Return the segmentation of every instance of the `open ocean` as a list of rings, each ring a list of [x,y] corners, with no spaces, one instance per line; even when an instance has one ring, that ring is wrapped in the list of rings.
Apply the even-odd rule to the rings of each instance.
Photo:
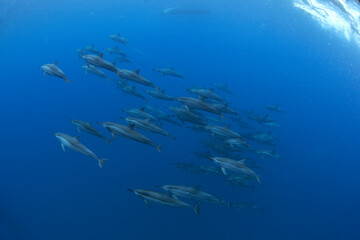
[[[0,124],[1,128],[0,193],[0,240],[116,240],[166,240],[305,240],[360,240],[360,235],[360,124],[360,3],[355,0],[207,0],[192,1],[186,0],[0,0]],[[70,121],[75,119],[89,123],[111,143],[78,128]],[[151,141],[149,145],[124,137],[119,131],[124,128]],[[163,129],[166,136],[142,129],[139,121]],[[80,143],[95,154],[90,157],[69,148]],[[159,188],[165,185],[185,186],[192,191],[182,192]],[[70,83],[49,73],[54,66],[64,72]],[[111,71],[90,61],[94,58],[106,61],[115,70]],[[86,67],[92,67],[106,74],[103,78],[85,71]],[[161,111],[172,123],[149,111],[150,105]],[[125,109],[136,109],[146,117],[129,115]],[[149,90],[154,94],[168,94],[168,100],[151,97]],[[125,93],[124,86],[136,91],[138,97]],[[214,106],[226,107],[236,113],[230,114]],[[58,137],[54,133],[64,133],[69,139]],[[122,41],[110,39],[110,35],[120,37]],[[100,159],[109,159],[99,168]],[[211,193],[205,200],[200,194]],[[117,55],[108,49],[121,50]],[[239,145],[233,145],[230,140],[238,141]],[[123,74],[132,73],[136,79]]]

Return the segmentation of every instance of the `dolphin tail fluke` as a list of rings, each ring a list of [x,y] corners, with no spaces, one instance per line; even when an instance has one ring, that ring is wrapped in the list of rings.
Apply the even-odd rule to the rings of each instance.
[[[109,145],[112,140],[113,139],[106,139],[106,144]]]
[[[109,160],[107,159],[102,159],[100,160],[99,161],[99,167],[102,168],[105,161]]]
[[[201,204],[197,203],[194,208],[195,214],[198,216],[200,216],[200,205]]]
[[[65,79],[66,83],[73,82],[73,80]]]
[[[160,145],[156,146],[156,147],[160,154],[161,152],[162,154],[162,147],[163,146]]]
[[[259,176],[256,176],[257,181],[261,184],[262,184],[262,183]]]

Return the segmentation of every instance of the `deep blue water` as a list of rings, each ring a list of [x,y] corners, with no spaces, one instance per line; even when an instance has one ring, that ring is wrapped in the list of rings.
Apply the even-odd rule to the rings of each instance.
[[[21,1],[1,0],[0,36],[0,101],[2,134],[1,139],[0,184],[0,239],[172,239],[176,240],[213,239],[360,239],[359,141],[360,127],[359,47],[322,28],[303,12],[293,7],[290,1],[236,1],[232,0],[216,1],[138,1],[47,1],[43,0]],[[68,118],[92,121],[95,127],[108,137],[106,130],[96,125],[96,121],[125,122],[119,118],[126,115],[120,110],[127,108],[142,108],[144,100],[123,94],[114,83],[83,72],[84,60],[79,60],[75,50],[92,44],[101,50],[118,45],[128,54],[133,63],[118,63],[118,67],[134,70],[141,69],[141,74],[174,96],[190,96],[182,87],[201,86],[211,88],[215,82],[228,84],[235,94],[231,95],[216,90],[236,111],[249,110],[262,114],[268,113],[263,105],[279,104],[285,113],[269,113],[282,126],[271,131],[277,138],[276,151],[282,156],[282,160],[254,158],[263,170],[259,171],[263,184],[257,184],[255,190],[231,187],[221,178],[179,170],[170,163],[193,162],[197,164],[212,165],[209,160],[199,160],[190,152],[205,150],[198,140],[212,136],[195,133],[186,128],[165,123],[161,126],[177,137],[175,141],[159,135],[141,131],[155,142],[163,145],[163,153],[159,154],[154,148],[121,138],[107,146],[104,141],[83,132],[79,134]],[[213,204],[201,204],[201,214],[199,218],[190,210],[153,204],[149,209],[141,199],[125,189],[130,188],[144,188],[156,190],[155,186],[164,184],[199,185],[202,190],[221,196],[224,200],[233,202],[250,201],[263,208],[264,212],[249,209],[239,210]],[[100,157],[109,159],[101,170],[94,160],[70,150],[63,152],[53,132],[63,132],[73,136],[79,135],[82,142]],[[189,8],[210,10],[206,15],[169,16],[160,14],[162,9],[179,5]],[[39,66],[56,61],[59,66],[73,82],[67,84],[61,79],[49,76],[44,78]],[[172,67],[184,75],[184,79],[162,77],[151,68]],[[124,46],[109,39],[107,35],[120,32],[131,42]],[[158,100],[149,98],[148,105],[160,106],[164,111],[177,103]],[[257,123],[245,120],[257,130],[268,130]],[[146,87],[132,83],[144,96]],[[114,73],[104,70],[111,79],[119,79]],[[245,131],[232,123],[232,129],[240,132]],[[226,115],[226,120],[231,123],[230,116]],[[104,59],[112,59],[105,54]]]

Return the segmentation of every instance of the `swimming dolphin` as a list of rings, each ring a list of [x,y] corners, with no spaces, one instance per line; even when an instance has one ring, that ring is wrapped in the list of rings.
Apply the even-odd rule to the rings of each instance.
[[[73,80],[69,80],[65,74],[61,69],[57,67],[57,61],[55,61],[54,64],[45,64],[40,67],[43,72],[45,78],[46,73],[53,76],[64,79],[66,82],[67,83],[72,81]]]
[[[175,139],[175,138],[171,136],[171,134],[167,132],[158,126],[157,126],[152,123],[151,123],[150,119],[141,119],[130,117],[128,117],[124,119],[130,124],[136,125],[134,126],[136,127],[145,130],[146,130],[163,135],[171,138]]]
[[[218,203],[223,206],[223,202],[220,198],[208,193],[199,190],[199,186],[191,186],[191,187],[179,185],[165,185],[163,186],[159,186],[159,188],[161,188],[166,191],[176,196],[188,198],[192,199],[195,201],[200,201],[212,203]]]
[[[61,145],[64,152],[66,151],[65,148],[66,147],[70,148],[70,149],[81,153],[85,155],[95,159],[99,161],[99,166],[101,169],[104,163],[107,159],[100,159],[90,150],[82,144],[79,142],[79,138],[78,136],[74,137],[72,137],[66,134],[62,133],[55,133],[56,138],[61,142]]]
[[[184,78],[183,76],[175,71],[173,67],[169,68],[165,68],[153,69],[153,70],[158,72],[162,74],[160,75],[166,75],[180,78]]]
[[[104,78],[108,81],[110,81],[110,80],[105,74],[105,73],[100,70],[96,67],[92,65],[87,64],[87,65],[82,66],[82,69],[84,69],[85,73],[90,73],[98,76],[102,78]]]
[[[183,104],[184,104],[186,108],[190,110],[192,109],[196,109],[205,111],[216,114],[220,115],[223,119],[224,118],[224,114],[215,108],[211,105],[207,103],[201,99],[197,99],[188,97],[181,97],[177,98],[177,102],[178,101]]]
[[[80,134],[80,130],[82,130],[88,133],[103,139],[106,140],[106,143],[109,144],[111,140],[112,139],[107,139],[103,134],[94,128],[91,124],[91,122],[86,122],[79,120],[71,120],[70,118],[70,122],[74,124],[77,128],[77,130]]]
[[[118,70],[118,69],[114,64],[107,61],[103,59],[103,55],[102,53],[97,56],[95,55],[85,55],[80,58],[82,58],[88,63],[86,64],[93,65],[99,67],[101,67],[108,70],[116,73]]]
[[[225,138],[242,138],[239,134],[231,130],[229,125],[225,127],[219,126],[209,125],[204,127],[207,129],[210,133],[211,131],[212,136],[215,137],[217,136]]]
[[[160,99],[170,101],[176,100],[176,98],[170,96],[165,93],[165,90],[161,90],[158,88],[156,88],[156,91],[148,90],[146,91],[151,97]]]
[[[214,108],[219,110],[220,112],[234,115],[238,115],[238,113],[234,110],[228,107],[228,104],[226,103],[224,104],[214,103],[212,104],[211,104]]]
[[[277,151],[273,150],[271,151],[265,150],[257,150],[257,154],[258,154],[263,158],[268,157],[276,159],[281,159],[280,155],[275,152]]]
[[[148,100],[142,95],[138,92],[136,91],[136,87],[134,86],[132,86],[119,80],[117,82],[116,80],[117,87],[123,92],[130,95],[138,97],[146,101]]]
[[[216,83],[213,85],[220,90],[221,90],[230,94],[232,94],[232,92],[228,87],[226,84]]]
[[[94,44],[91,45],[86,47],[85,46],[84,50],[89,53],[100,54],[102,53],[94,47]]]
[[[122,52],[118,47],[119,46],[116,46],[112,48],[107,48],[106,51],[107,53],[121,55],[123,57],[127,57],[126,53]]]
[[[131,61],[127,58],[129,57],[121,56],[119,57],[118,57],[114,59],[116,62],[125,63],[131,63]]]
[[[128,191],[132,192],[144,200],[145,204],[149,207],[151,207],[149,201],[155,202],[164,205],[175,207],[181,207],[190,208],[194,210],[197,216],[199,216],[200,212],[199,211],[199,204],[197,204],[193,207],[186,203],[174,197],[169,194],[162,193],[154,191],[143,189],[128,189]]]
[[[123,44],[127,44],[129,42],[127,38],[125,37],[121,37],[120,34],[113,34],[108,36],[110,37],[109,38],[112,40],[119,42]]]
[[[213,92],[213,88],[209,89],[201,88],[187,88],[186,90],[190,93],[195,94],[203,98],[204,99],[208,98],[211,99],[215,100],[219,102],[224,102],[226,101],[215,93]]]
[[[119,69],[117,70],[117,74],[120,78],[120,80],[124,82],[124,79],[127,80],[131,81],[147,86],[151,87],[156,88],[155,84],[154,84],[139,74],[140,70],[139,69],[134,71],[123,69]]]
[[[157,145],[152,141],[143,135],[138,132],[134,130],[135,125],[131,125],[127,126],[121,124],[108,122],[103,123],[97,122],[99,124],[106,128],[111,134],[114,139],[116,139],[116,135],[126,138],[145,144],[149,145],[156,148],[161,154],[162,145]]]
[[[145,119],[149,119],[155,122],[159,122],[159,120],[157,118],[150,114],[146,112],[145,111],[145,107],[143,107],[140,109],[135,108],[129,109],[124,109],[123,111],[127,113],[128,115],[132,117]]]
[[[271,111],[273,111],[281,113],[284,111],[280,109],[278,104],[275,105],[269,105],[263,106],[266,108]]]
[[[144,109],[146,111],[152,115],[160,120],[166,121],[173,124],[180,126],[182,126],[181,124],[176,121],[172,119],[170,115],[168,115],[162,111],[158,108],[153,106],[145,106]]]
[[[209,159],[220,166],[221,170],[224,175],[227,175],[226,169],[236,172],[242,173],[253,177],[260,183],[261,183],[259,176],[252,170],[245,165],[245,160],[239,160],[237,161],[229,158],[215,157],[209,157]]]
[[[187,122],[193,123],[199,125],[205,125],[207,124],[207,120],[200,117],[188,109],[181,107],[169,107],[170,111],[173,112],[174,116],[179,119],[182,123]]]

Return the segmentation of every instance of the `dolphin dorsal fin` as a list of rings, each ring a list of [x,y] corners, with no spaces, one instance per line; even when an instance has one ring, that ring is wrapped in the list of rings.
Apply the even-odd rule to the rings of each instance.
[[[135,126],[135,124],[130,124],[128,127],[133,130],[134,130]]]
[[[164,93],[165,93],[165,89],[162,89],[161,92]]]
[[[57,61],[58,60],[54,61],[54,65],[57,65]]]
[[[103,58],[103,53],[100,53],[98,56],[102,58]]]
[[[238,160],[237,162],[243,164],[245,164],[246,159],[240,159],[242,160]]]
[[[139,110],[144,111],[145,111],[145,107],[143,107]]]
[[[78,141],[79,141],[79,136],[75,136],[74,138]]]
[[[133,71],[136,73],[139,74],[140,70],[141,69],[137,69]]]

